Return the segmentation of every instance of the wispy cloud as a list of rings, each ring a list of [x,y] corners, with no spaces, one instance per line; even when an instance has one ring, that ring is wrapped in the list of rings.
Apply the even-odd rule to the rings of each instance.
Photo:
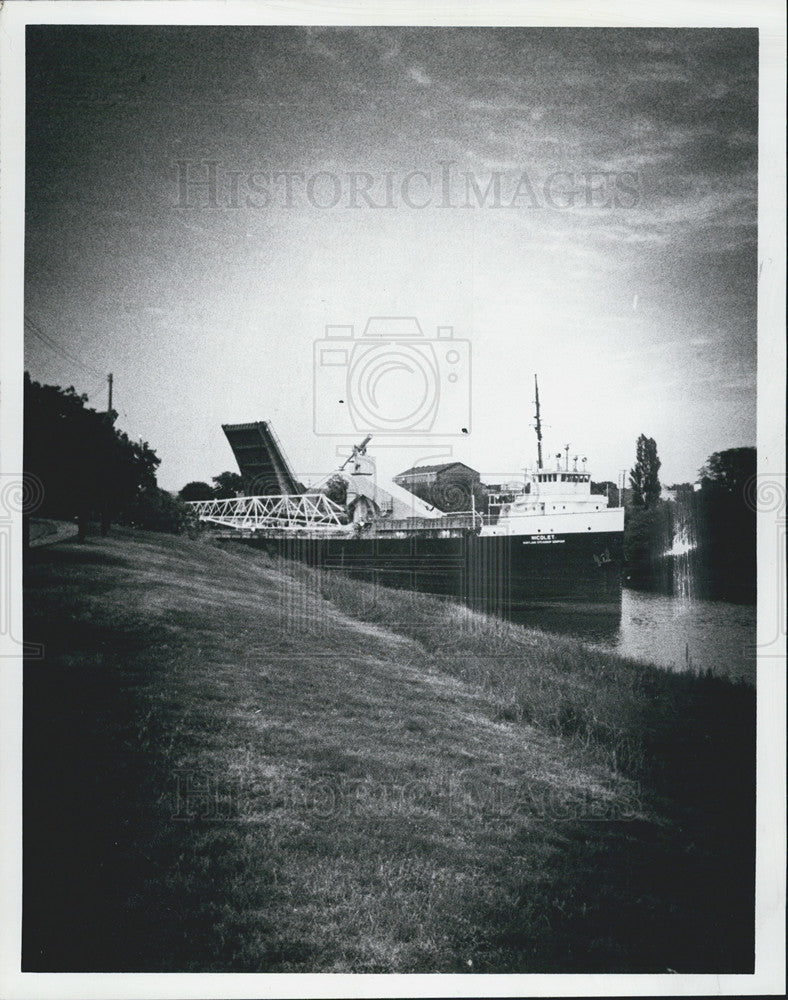
[[[420,66],[410,66],[407,70],[407,75],[420,86],[425,87],[429,87],[432,85],[432,81]]]

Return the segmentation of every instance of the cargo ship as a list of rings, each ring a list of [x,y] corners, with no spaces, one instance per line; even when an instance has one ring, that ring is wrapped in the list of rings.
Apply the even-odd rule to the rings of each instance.
[[[330,477],[332,488],[307,490],[298,482],[269,423],[223,425],[250,495],[226,499],[193,503],[198,519],[223,537],[260,547],[285,558],[298,559],[329,573],[339,571],[387,586],[451,595],[485,611],[505,612],[522,605],[548,601],[595,602],[620,601],[624,508],[608,506],[608,497],[591,493],[591,472],[575,458],[570,469],[569,447],[555,456],[551,469],[543,463],[540,410],[536,385],[537,463],[519,482],[487,495],[486,509],[477,509],[473,491],[468,491],[468,510],[445,512],[393,482],[379,482],[375,460],[368,450],[371,435],[364,439]]]

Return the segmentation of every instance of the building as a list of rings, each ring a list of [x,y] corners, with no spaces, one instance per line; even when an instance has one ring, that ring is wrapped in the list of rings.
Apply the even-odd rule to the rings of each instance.
[[[393,477],[395,483],[425,501],[446,512],[469,510],[487,491],[480,485],[480,473],[461,462],[451,462],[442,464],[414,466]]]
[[[469,484],[480,483],[480,473],[461,462],[452,462],[436,465],[414,466],[394,476],[394,482],[413,492],[412,487],[431,487],[437,484],[455,483],[460,482]]]

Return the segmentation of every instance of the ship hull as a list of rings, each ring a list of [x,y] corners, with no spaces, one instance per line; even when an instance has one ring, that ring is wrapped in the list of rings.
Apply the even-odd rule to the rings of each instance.
[[[492,612],[507,611],[521,605],[544,601],[598,603],[621,601],[622,532],[594,532],[590,534],[489,536],[470,534],[460,537],[409,537],[289,538],[249,538],[242,541],[281,557],[303,561],[326,572],[341,572],[385,586],[454,596],[477,608]]]

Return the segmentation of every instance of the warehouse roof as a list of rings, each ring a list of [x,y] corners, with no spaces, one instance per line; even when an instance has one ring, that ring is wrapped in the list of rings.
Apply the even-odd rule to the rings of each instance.
[[[479,475],[476,471],[462,462],[456,461],[455,462],[445,463],[434,465],[420,465],[411,467],[397,474],[398,477],[422,473],[436,473],[456,467],[460,467],[466,469],[471,472],[475,476]]]

